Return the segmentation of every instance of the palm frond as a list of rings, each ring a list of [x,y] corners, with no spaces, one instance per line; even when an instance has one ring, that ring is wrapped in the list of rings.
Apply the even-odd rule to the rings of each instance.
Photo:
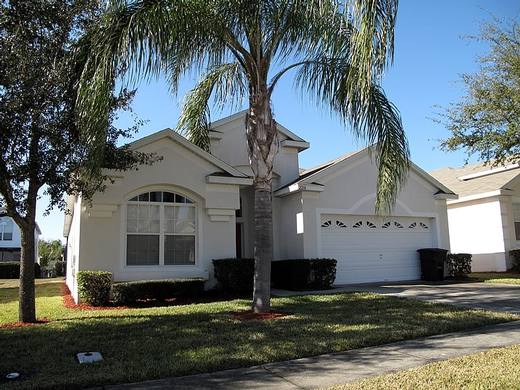
[[[397,13],[397,0],[348,0],[346,3],[346,11],[354,26],[351,40],[350,55],[350,61],[351,65],[359,70],[359,74],[356,81],[361,92],[361,98],[368,98],[368,93],[374,81],[379,81],[383,71],[389,61],[393,61],[394,45],[394,30]]]
[[[209,136],[210,126],[210,119],[209,100],[213,94],[215,102],[221,109],[228,100],[240,103],[245,95],[247,90],[246,84],[244,78],[243,70],[240,64],[235,62],[221,65],[210,70],[187,96],[183,106],[177,128],[178,131],[186,135],[191,142],[209,152],[210,144]]]
[[[351,66],[347,60],[322,58],[302,64],[296,78],[297,86],[313,95],[318,103],[326,106],[334,113],[340,116],[346,125],[350,125],[354,133],[358,138],[366,140],[368,144],[375,144],[376,161],[379,168],[377,188],[376,213],[385,214],[389,213],[394,204],[398,193],[408,174],[409,162],[409,149],[407,140],[397,108],[388,100],[379,85],[373,82],[365,98],[361,90],[351,88],[351,81],[358,78],[359,70]]]

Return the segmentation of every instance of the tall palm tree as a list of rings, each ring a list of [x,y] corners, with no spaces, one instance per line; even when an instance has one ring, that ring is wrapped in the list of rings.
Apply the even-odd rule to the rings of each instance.
[[[304,91],[348,125],[355,135],[374,145],[375,159],[379,169],[377,188],[376,212],[387,213],[394,204],[396,196],[407,175],[409,150],[398,111],[385,95],[380,85],[382,73],[393,57],[394,28],[397,10],[397,0],[145,0],[134,1],[110,0],[97,30],[85,38],[93,47],[80,88],[79,103],[79,117],[90,136],[89,142],[103,136],[114,78],[122,70],[127,72],[127,80],[133,81],[165,74],[172,90],[176,91],[181,77],[191,70],[202,76],[195,88],[186,97],[178,127],[197,145],[209,151],[210,105],[213,98],[217,106],[247,100],[249,106],[246,117],[247,146],[254,179],[255,267],[252,309],[257,312],[270,311],[270,272],[272,257],[272,181],[273,161],[277,151],[277,129],[271,105],[271,97],[280,79],[292,74],[296,89]]]

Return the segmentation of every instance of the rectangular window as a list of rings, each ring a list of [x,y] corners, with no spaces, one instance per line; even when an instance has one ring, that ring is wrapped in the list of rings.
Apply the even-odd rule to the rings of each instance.
[[[0,241],[11,241],[13,238],[13,232],[14,224],[11,218],[9,217],[0,217]]]
[[[515,237],[517,241],[520,241],[520,221],[516,221],[514,222],[515,230]]]
[[[191,265],[195,264],[195,237],[188,235],[166,235],[164,243],[164,265]]]
[[[126,252],[126,265],[131,266],[183,265],[195,265],[196,229],[196,209],[187,198],[172,193],[162,192],[150,192],[131,199],[136,203],[128,203],[126,210],[126,235],[127,239]],[[186,200],[180,204],[165,205],[165,200],[171,199],[172,195],[178,204],[182,199]]]
[[[129,234],[127,237],[127,265],[159,265],[159,235],[139,235]]]
[[[128,205],[127,212],[127,233],[131,233],[127,235],[127,265],[159,265],[160,209],[160,205]]]

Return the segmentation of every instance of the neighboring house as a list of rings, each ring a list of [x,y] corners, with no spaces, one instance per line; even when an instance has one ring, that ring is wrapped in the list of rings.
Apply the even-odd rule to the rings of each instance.
[[[21,233],[19,228],[12,218],[6,215],[5,210],[0,209],[0,262],[20,261],[21,249]],[[39,226],[36,224],[35,235],[35,259],[38,260],[38,243],[41,232]]]
[[[451,248],[452,252],[464,252],[473,254],[472,271],[506,271],[512,265],[508,255],[509,250],[520,246],[520,164],[494,167],[480,163],[457,168],[444,168],[431,172],[432,175],[459,195],[458,199],[448,201],[448,211]]]
[[[104,192],[95,195],[90,206],[79,197],[68,197],[68,213],[65,217],[64,234],[67,238],[67,284],[77,299],[76,273],[80,270],[106,270],[112,272],[115,280],[129,280],[198,277],[208,278],[210,285],[214,283],[211,259],[253,256],[253,189],[246,144],[244,111],[213,123],[211,134],[211,153],[206,153],[169,128],[133,142],[130,147],[143,152],[155,152],[164,159],[151,166],[143,166],[138,170],[113,175],[113,181]],[[274,259],[329,257],[338,259],[336,284],[419,279],[420,275],[416,250],[425,247],[449,247],[446,200],[456,197],[450,190],[415,165],[411,167],[409,180],[399,196],[392,216],[383,218],[374,215],[377,169],[366,149],[352,153],[312,169],[299,171],[299,153],[309,148],[309,143],[279,124],[279,151],[274,163],[273,203]]]

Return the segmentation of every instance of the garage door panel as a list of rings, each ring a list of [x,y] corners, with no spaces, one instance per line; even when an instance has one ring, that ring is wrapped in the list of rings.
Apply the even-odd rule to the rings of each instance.
[[[337,270],[336,284],[361,283],[381,281],[414,280],[419,278],[420,272],[417,249],[433,246],[432,231],[433,219],[427,218],[401,217],[381,218],[373,216],[341,215],[321,215],[321,238],[322,256],[334,258],[338,261]]]

